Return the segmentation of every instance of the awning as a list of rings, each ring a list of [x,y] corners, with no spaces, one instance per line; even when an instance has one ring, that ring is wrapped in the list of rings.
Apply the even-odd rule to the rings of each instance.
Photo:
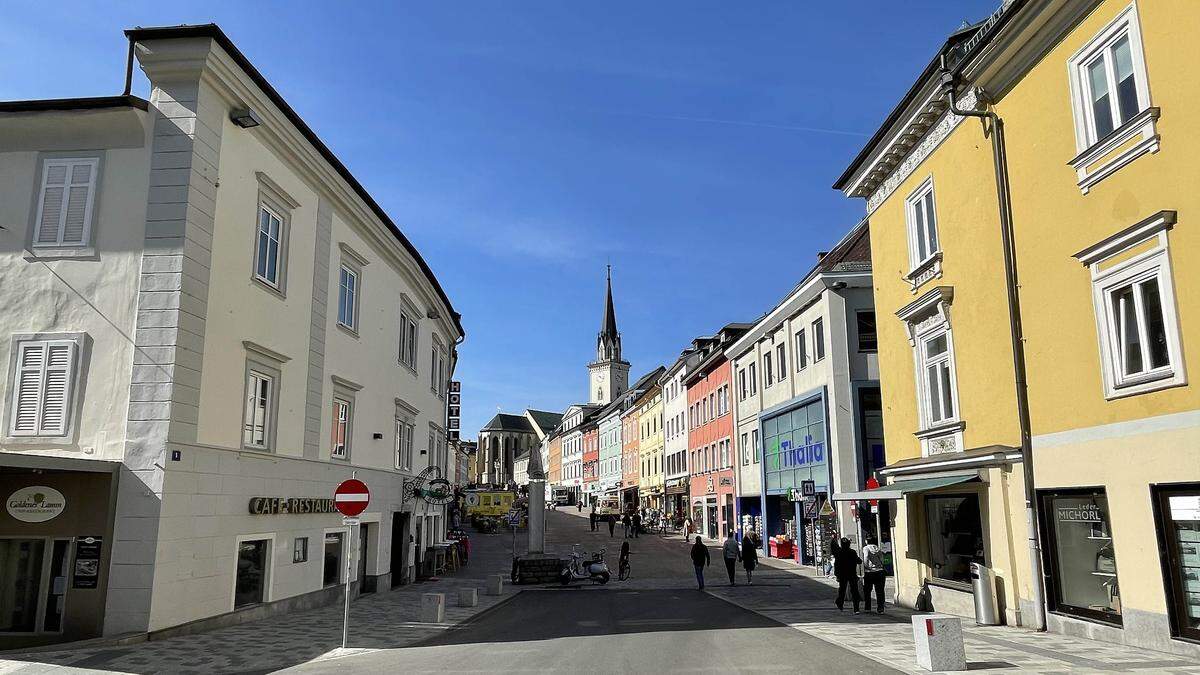
[[[887,500],[899,500],[908,495],[962,483],[979,480],[978,474],[970,474],[898,481],[872,490],[842,493],[835,493],[832,497],[832,501]]]

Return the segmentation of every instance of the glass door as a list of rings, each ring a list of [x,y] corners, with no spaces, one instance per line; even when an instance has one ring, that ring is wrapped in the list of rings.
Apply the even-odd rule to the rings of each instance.
[[[1155,488],[1158,526],[1171,612],[1172,631],[1177,637],[1200,641],[1200,483],[1186,486]]]
[[[70,541],[66,539],[54,540],[40,538],[18,539],[0,539],[0,633],[61,633],[68,578],[67,563]]]

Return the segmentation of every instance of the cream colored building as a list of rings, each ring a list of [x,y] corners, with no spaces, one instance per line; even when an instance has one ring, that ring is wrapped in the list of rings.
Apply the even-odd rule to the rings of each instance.
[[[50,505],[48,514],[9,509],[0,522],[0,546],[21,546],[46,562],[31,573],[6,567],[1,585],[36,589],[29,601],[0,608],[23,628],[0,638],[5,647],[231,623],[337,600],[348,569],[355,593],[385,590],[416,575],[444,534],[444,507],[411,495],[418,473],[427,481],[447,468],[446,389],[463,333],[458,315],[425,261],[369,194],[215,25],[128,30],[134,56],[152,86],[149,102],[134,96],[0,103],[0,312],[5,318],[0,377],[5,392],[0,485],[12,502]],[[346,527],[330,502],[336,484],[356,473],[373,494],[360,526]]]
[[[638,450],[639,468],[638,490],[642,506],[661,510],[664,506],[663,490],[664,486],[664,459],[663,400],[661,383],[655,381],[647,384],[647,390],[641,396],[637,404],[639,445]]]

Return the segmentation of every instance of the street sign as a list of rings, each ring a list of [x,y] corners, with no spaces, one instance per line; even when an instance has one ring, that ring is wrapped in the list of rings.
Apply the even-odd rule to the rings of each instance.
[[[820,516],[829,516],[834,514],[834,509],[830,501],[824,501],[820,509]]]
[[[807,519],[814,519],[818,516],[819,506],[819,502],[815,496],[809,496],[804,499],[803,506],[803,517]]]
[[[814,496],[816,492],[815,489],[815,480],[803,480],[801,485],[802,491],[803,496]]]
[[[361,520],[357,517],[351,517],[347,516],[342,519],[343,525],[352,526],[360,525]]]
[[[880,486],[879,482],[876,478],[872,476],[867,479],[866,484],[866,489],[871,490],[878,489]],[[876,498],[868,501],[872,507],[877,507],[879,502]]]
[[[359,516],[369,505],[370,494],[366,484],[356,478],[351,478],[340,483],[334,493],[335,508],[345,516],[350,517]]]

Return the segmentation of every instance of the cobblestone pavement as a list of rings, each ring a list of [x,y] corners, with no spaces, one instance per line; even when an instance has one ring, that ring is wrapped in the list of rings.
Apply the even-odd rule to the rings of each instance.
[[[471,563],[457,573],[434,581],[412,584],[358,599],[351,604],[349,650],[341,651],[343,605],[339,603],[305,612],[294,613],[207,632],[123,646],[33,653],[0,657],[0,673],[15,673],[74,672],[174,673],[191,674],[268,672],[307,662],[358,653],[407,647],[457,629],[459,624],[515,596],[516,592],[506,585],[502,596],[483,596],[483,579],[490,573],[510,574],[510,538],[508,534],[474,535]],[[446,593],[445,622],[438,624],[418,623],[421,594],[430,592]],[[456,607],[459,587],[478,587],[479,601],[477,608]]]

